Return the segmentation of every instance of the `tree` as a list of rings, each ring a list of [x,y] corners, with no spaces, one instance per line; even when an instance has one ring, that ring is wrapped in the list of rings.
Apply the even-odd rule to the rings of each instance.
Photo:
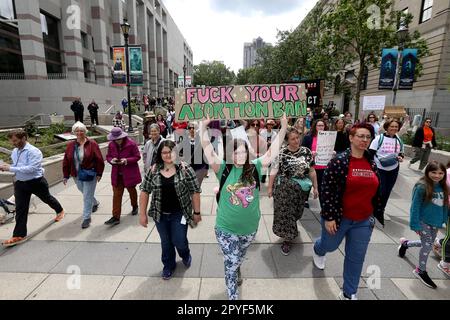
[[[234,83],[236,77],[233,71],[232,71],[221,62],[217,61],[203,61],[198,65],[194,66],[194,86],[201,85],[210,86],[214,86],[229,85]]]
[[[251,68],[241,69],[239,70],[237,75],[236,78],[236,83],[237,85],[256,84],[254,81],[255,77],[255,73],[256,69],[253,67],[249,67]]]
[[[330,47],[332,51],[340,54],[332,57],[342,65],[347,65],[358,60],[358,71],[356,75],[356,81],[354,94],[355,98],[355,115],[359,116],[361,87],[364,77],[364,71],[371,66],[378,68],[379,66],[381,53],[383,48],[395,47],[398,43],[396,37],[396,33],[400,22],[407,24],[411,21],[413,15],[406,15],[394,10],[393,0],[340,0],[334,9],[325,16],[325,28],[321,31],[325,35],[321,40],[321,47]],[[405,47],[411,47],[419,49],[418,58],[420,58],[430,54],[425,41],[420,38],[420,33],[416,31],[408,37],[405,43]],[[416,76],[420,75],[422,70],[422,66],[419,61],[416,68]]]

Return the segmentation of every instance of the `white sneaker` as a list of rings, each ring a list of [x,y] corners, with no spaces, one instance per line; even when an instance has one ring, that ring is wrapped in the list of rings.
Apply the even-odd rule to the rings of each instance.
[[[325,266],[326,258],[326,256],[320,256],[315,253],[314,246],[312,248],[313,260],[314,264],[318,269],[323,270],[324,270]]]
[[[437,236],[432,246],[433,253],[438,257],[441,258],[442,256],[442,247],[439,241],[440,240]]]
[[[344,296],[343,291],[341,291],[338,297],[341,300],[358,300],[356,294],[352,294],[351,297],[352,298],[348,298]]]

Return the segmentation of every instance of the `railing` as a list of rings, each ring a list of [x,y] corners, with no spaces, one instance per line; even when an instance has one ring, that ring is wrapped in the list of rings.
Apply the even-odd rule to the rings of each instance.
[[[0,80],[23,80],[25,79],[25,75],[24,74],[16,73],[0,73]]]
[[[0,80],[24,80],[26,79],[25,74],[17,73],[0,73]],[[42,80],[56,80],[67,79],[67,74],[65,73],[50,73]]]
[[[422,117],[422,123],[425,119],[426,118],[430,118],[432,121],[432,126],[437,127],[439,122],[439,112],[431,111],[430,111],[424,108],[405,108],[407,113],[410,117],[411,120],[413,120],[415,115],[421,115]]]
[[[50,80],[54,80],[67,79],[67,74],[65,73],[49,73],[51,74],[47,74],[47,79]]]

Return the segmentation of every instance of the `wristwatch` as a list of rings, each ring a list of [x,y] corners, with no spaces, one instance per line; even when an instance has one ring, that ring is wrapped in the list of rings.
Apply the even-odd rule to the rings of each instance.
[[[193,214],[196,215],[200,215],[202,213],[198,212],[195,212],[194,210]]]

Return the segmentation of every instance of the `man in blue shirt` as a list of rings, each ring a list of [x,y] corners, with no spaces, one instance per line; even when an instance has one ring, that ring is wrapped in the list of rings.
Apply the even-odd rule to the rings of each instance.
[[[55,221],[60,221],[64,216],[64,211],[60,204],[49,192],[49,186],[44,176],[44,170],[41,163],[43,157],[41,151],[27,142],[27,135],[24,130],[20,129],[8,133],[8,138],[15,148],[11,154],[12,164],[0,164],[0,171],[7,171],[15,173],[14,193],[16,208],[16,224],[12,238],[3,242],[3,246],[12,246],[26,241],[27,231],[27,223],[30,200],[33,193],[51,207],[57,215]]]

